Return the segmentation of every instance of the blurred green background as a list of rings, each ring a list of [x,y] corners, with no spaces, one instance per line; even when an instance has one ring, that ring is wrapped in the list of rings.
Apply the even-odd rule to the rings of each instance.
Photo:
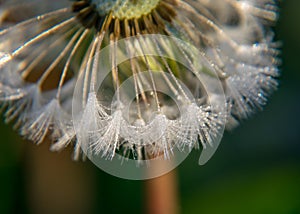
[[[198,166],[199,151],[194,151],[179,167],[180,211],[185,214],[241,214],[300,214],[300,68],[300,0],[287,0],[280,3],[281,13],[279,23],[275,28],[278,40],[282,41],[282,55],[283,63],[281,67],[280,89],[272,96],[264,111],[259,113],[231,133],[226,133],[219,148],[211,160],[205,166]],[[71,152],[53,153],[48,151],[49,145],[36,146],[21,140],[10,126],[5,125],[1,122],[0,131],[0,214],[9,213],[38,213],[39,206],[44,207],[43,203],[64,213],[62,208],[70,202],[74,208],[74,213],[144,213],[144,187],[142,181],[131,181],[115,178],[103,172],[88,161],[81,163],[71,161]],[[45,199],[35,197],[44,194]],[[43,213],[57,213],[49,210]],[[64,163],[65,169],[59,169]],[[50,157],[44,162],[43,157]],[[80,193],[82,197],[75,197]],[[77,206],[85,210],[80,210]]]

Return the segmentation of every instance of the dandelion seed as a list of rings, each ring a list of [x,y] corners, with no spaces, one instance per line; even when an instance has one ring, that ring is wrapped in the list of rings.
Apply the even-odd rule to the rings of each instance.
[[[37,0],[33,1],[18,0],[1,3],[1,26],[10,26],[0,31],[0,99],[6,110],[6,122],[15,121],[20,130],[21,135],[37,143],[41,142],[48,136],[55,140],[51,150],[60,150],[71,143],[75,144],[75,158],[78,158],[81,149],[111,160],[116,154],[126,154],[138,160],[143,160],[162,155],[168,160],[176,148],[182,151],[200,147],[205,149],[217,146],[225,125],[229,128],[234,126],[251,115],[266,104],[268,97],[277,87],[278,67],[277,44],[273,42],[273,34],[270,28],[277,18],[278,13],[275,0],[181,0],[114,1],[87,0],[59,1]],[[170,40],[149,35],[170,36]],[[223,109],[225,96],[227,109]],[[20,12],[32,10],[30,14]],[[185,41],[185,44],[174,38]],[[21,13],[11,13],[17,10]]]

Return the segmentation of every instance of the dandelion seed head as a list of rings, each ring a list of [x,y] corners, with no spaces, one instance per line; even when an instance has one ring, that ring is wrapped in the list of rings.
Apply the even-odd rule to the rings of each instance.
[[[84,154],[100,165],[103,158],[113,163],[117,156],[128,161],[136,160],[139,164],[159,157],[170,161],[176,156],[181,162],[192,149],[199,147],[202,151],[199,161],[202,165],[212,156],[220,141],[225,127],[231,129],[265,106],[269,97],[278,86],[279,69],[278,44],[273,40],[274,34],[271,29],[278,17],[277,1],[273,0],[145,0],[75,0],[71,1],[29,0],[15,0],[0,3],[0,57],[0,101],[3,106],[5,121],[14,123],[24,137],[38,143],[49,137],[54,141],[51,150],[57,151],[73,144],[75,160]]]

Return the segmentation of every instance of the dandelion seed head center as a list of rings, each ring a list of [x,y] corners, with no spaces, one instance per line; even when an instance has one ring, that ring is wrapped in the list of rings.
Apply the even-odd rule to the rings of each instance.
[[[131,19],[138,18],[144,15],[150,14],[152,10],[156,8],[160,0],[109,0],[111,1],[105,0],[92,0],[91,3],[95,5],[96,5],[97,10],[100,15],[104,15],[108,13],[109,11],[113,11],[112,12],[113,17],[120,19]]]

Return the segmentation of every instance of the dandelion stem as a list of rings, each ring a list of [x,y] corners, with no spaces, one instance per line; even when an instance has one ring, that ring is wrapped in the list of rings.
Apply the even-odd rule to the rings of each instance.
[[[146,201],[146,214],[179,214],[178,193],[177,172],[174,170],[160,177],[145,181]]]

